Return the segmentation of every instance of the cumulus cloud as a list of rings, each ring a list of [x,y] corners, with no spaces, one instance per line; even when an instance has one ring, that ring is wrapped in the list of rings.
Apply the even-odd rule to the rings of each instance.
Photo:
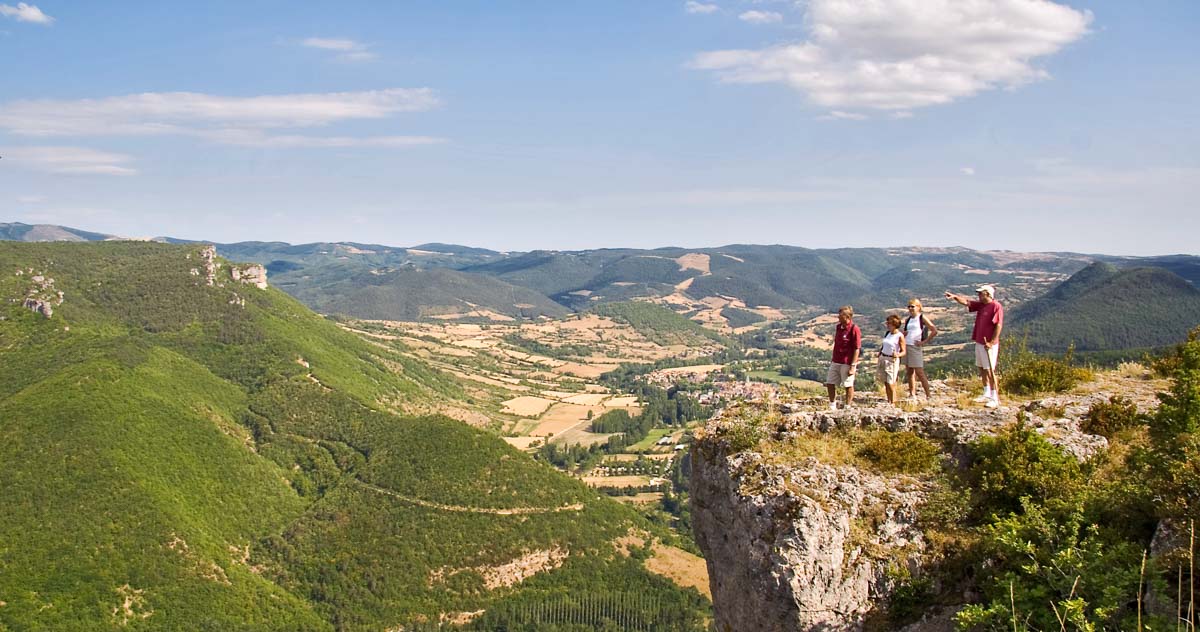
[[[3,151],[6,161],[11,159],[15,165],[49,173],[66,174],[116,175],[125,176],[137,174],[137,170],[123,165],[133,160],[131,156],[101,151],[82,147],[60,146],[22,146],[7,148]]]
[[[1047,72],[1032,65],[1034,59],[1055,53],[1086,34],[1093,14],[1047,0],[873,0],[864,3],[841,0],[809,0],[806,5],[808,40],[758,49],[715,50],[695,55],[690,67],[715,72],[721,81],[733,83],[783,83],[805,94],[815,104],[830,108],[904,111],[947,103],[995,88],[1010,88],[1048,78]]]
[[[37,6],[24,3],[18,3],[15,7],[5,4],[0,4],[0,16],[11,18],[21,22],[25,22],[46,25],[52,24],[55,20],[54,18],[45,14]]]
[[[349,39],[327,38],[310,37],[300,43],[306,47],[338,52],[337,59],[345,61],[369,61],[377,58],[376,54],[370,51],[368,45]]]
[[[167,135],[195,136],[219,142],[265,146],[342,146],[362,145],[391,146],[421,144],[395,140],[408,137],[381,137],[361,139],[283,136],[277,141],[267,141],[267,130],[319,127],[350,120],[381,119],[398,113],[423,111],[438,107],[439,101],[431,89],[417,88],[357,92],[231,97],[186,92],[138,94],[100,99],[68,100],[21,100],[0,104],[0,129],[27,136]]]
[[[685,4],[685,11],[690,14],[709,14],[718,10],[719,6],[715,4],[698,2],[694,0],[689,0]]]
[[[737,17],[741,20],[753,24],[769,24],[782,22],[783,17],[781,13],[768,11],[750,10],[742,13]]]

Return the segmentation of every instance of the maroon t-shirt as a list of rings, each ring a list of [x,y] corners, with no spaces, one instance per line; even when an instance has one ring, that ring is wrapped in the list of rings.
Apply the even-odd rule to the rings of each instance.
[[[852,322],[846,327],[839,323],[836,328],[832,356],[832,363],[851,364],[855,351],[861,347],[861,331],[857,325]]]
[[[980,301],[968,301],[968,311],[977,313],[973,331],[972,338],[976,343],[984,344],[993,338],[997,330],[1003,323],[1003,308],[997,301],[993,300],[986,304]]]

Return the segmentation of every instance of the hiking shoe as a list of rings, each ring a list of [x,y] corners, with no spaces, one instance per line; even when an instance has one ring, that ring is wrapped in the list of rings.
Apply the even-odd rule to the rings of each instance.
[[[830,402],[829,406],[829,410],[831,411],[835,411],[837,410],[837,406],[836,402]]]
[[[990,398],[984,404],[986,408],[993,409],[998,408],[999,404],[998,399],[994,398]]]
[[[991,400],[990,396],[985,395],[981,395],[971,400],[976,403],[985,403]]]

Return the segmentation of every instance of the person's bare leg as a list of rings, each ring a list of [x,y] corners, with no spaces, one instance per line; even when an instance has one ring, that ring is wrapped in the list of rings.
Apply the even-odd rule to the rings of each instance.
[[[896,385],[889,383],[885,383],[885,390],[887,401],[891,404],[895,405],[895,397]]]
[[[828,395],[829,401],[832,404],[836,402],[836,385],[832,384],[827,384]]]
[[[846,406],[848,407],[852,404],[855,390],[854,391],[854,387],[846,387]]]
[[[916,383],[915,376],[920,369],[909,367],[911,368],[906,368],[906,380],[908,385],[909,395],[910,399],[916,397]]]
[[[993,398],[998,400],[998,387],[995,375],[995,371],[991,369],[985,369],[986,373],[986,384],[990,386]]]
[[[931,399],[931,390],[930,383],[923,368],[915,368],[916,377],[920,380],[927,399]],[[912,391],[913,390],[915,396],[915,381]]]

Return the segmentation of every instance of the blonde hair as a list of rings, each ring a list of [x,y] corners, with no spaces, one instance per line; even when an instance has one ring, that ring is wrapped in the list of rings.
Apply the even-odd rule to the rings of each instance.
[[[909,300],[908,305],[910,306],[923,307],[923,306],[921,302],[918,298],[913,298]]]
[[[846,305],[838,308],[838,314],[846,313],[850,316],[854,316],[854,310],[852,306]]]
[[[891,314],[887,316],[886,321],[887,325],[891,326],[893,325],[898,328],[901,324],[902,320],[900,316],[895,314]]]

